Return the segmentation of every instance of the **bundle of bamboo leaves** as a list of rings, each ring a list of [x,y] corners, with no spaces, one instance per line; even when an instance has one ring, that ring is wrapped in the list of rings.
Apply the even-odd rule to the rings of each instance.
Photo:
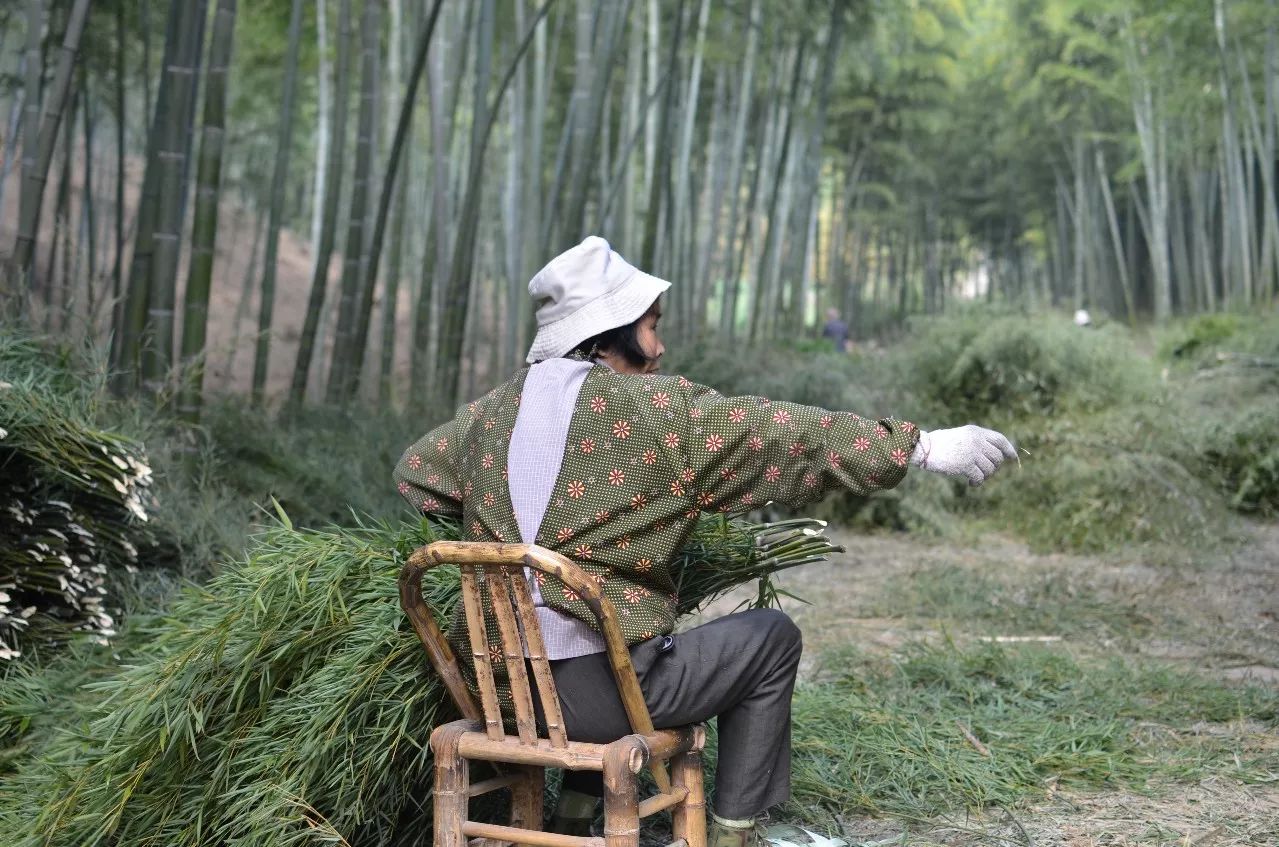
[[[415,547],[434,540],[460,537],[455,524],[437,522],[365,525],[354,529],[294,530],[286,521],[264,532],[244,561],[227,568],[204,588],[183,594],[163,615],[133,622],[127,640],[139,645],[119,672],[88,685],[85,703],[0,790],[0,825],[21,845],[284,845],[332,843],[398,845],[429,843],[431,758],[427,742],[431,727],[455,713],[397,602],[398,568]],[[675,567],[686,610],[753,580],[761,581],[760,602],[776,597],[769,575],[835,551],[813,520],[761,526],[721,516],[704,517]],[[438,568],[425,574],[423,595],[444,624],[459,594],[456,571]]]
[[[95,427],[88,393],[81,384],[66,386],[65,373],[48,347],[30,339],[0,335],[0,661],[18,657],[24,648],[60,644],[83,632],[100,639],[113,634],[113,622],[104,601],[111,572],[134,567],[138,546],[145,543],[151,474],[140,445],[122,435]]]

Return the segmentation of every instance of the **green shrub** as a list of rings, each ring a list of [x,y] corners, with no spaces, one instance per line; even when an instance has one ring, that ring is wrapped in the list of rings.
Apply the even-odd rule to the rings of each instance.
[[[1271,311],[1245,314],[1234,312],[1216,313],[1198,316],[1174,324],[1162,331],[1159,346],[1160,357],[1168,361],[1198,367],[1229,361],[1241,355],[1247,359],[1271,360],[1271,367],[1279,366],[1279,313]]]
[[[1008,315],[976,311],[912,321],[907,340],[892,358],[903,390],[924,399],[935,418],[952,426],[972,421],[993,427],[1015,419],[1051,416],[1072,410],[1097,410],[1142,399],[1157,380],[1154,368],[1137,355],[1128,331],[1113,325],[1100,329],[1080,329],[1062,315]]]
[[[403,513],[408,507],[397,491],[390,475],[403,450],[430,429],[427,423],[387,408],[308,408],[287,418],[249,407],[236,397],[211,402],[202,419],[209,452],[200,463],[201,470],[247,504],[268,504],[274,497],[297,525],[310,527],[348,523],[352,512],[380,515]]]
[[[1231,361],[1218,365],[1214,360],[1212,365],[1179,377],[1179,384],[1173,389],[1169,412],[1181,425],[1180,437],[1168,447],[1208,478],[1225,494],[1231,507],[1243,513],[1267,516],[1279,513],[1279,360],[1273,368],[1247,366],[1238,367]]]
[[[1179,429],[1165,408],[1144,406],[1135,410],[1121,409],[1106,415],[1059,418],[1038,431],[1013,432],[1014,440],[1030,453],[1023,456],[1020,468],[1004,466],[999,477],[974,494],[992,520],[1020,534],[1037,550],[1070,550],[1095,553],[1113,551],[1125,546],[1157,543],[1188,549],[1202,549],[1232,535],[1232,520],[1212,481],[1178,453]]]
[[[1238,511],[1270,516],[1279,513],[1279,396],[1261,396],[1243,401],[1232,413],[1201,420],[1196,430],[1195,451],[1227,494],[1231,506]]]

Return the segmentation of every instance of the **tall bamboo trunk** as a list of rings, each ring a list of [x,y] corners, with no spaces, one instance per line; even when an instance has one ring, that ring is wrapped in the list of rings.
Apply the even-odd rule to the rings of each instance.
[[[676,173],[680,178],[672,182],[671,224],[675,237],[672,244],[673,263],[668,265],[670,276],[690,281],[678,289],[680,293],[677,300],[680,304],[675,324],[684,340],[691,336],[695,321],[694,292],[696,276],[687,259],[687,245],[691,242],[692,212],[695,203],[696,181],[690,168],[694,130],[699,110],[701,79],[711,0],[700,0],[692,53],[680,120],[676,153]]]
[[[381,325],[378,400],[384,404],[393,401],[395,352],[396,346],[400,287],[403,274],[404,235],[408,213],[409,187],[412,176],[412,156],[405,161],[404,179],[397,183],[395,189],[396,199],[391,226],[392,230],[389,251],[385,293]]]
[[[116,91],[116,136],[115,143],[116,165],[114,224],[114,255],[112,265],[112,294],[111,301],[113,313],[120,302],[122,291],[122,271],[125,240],[124,232],[125,186],[127,178],[126,163],[126,142],[127,110],[125,59],[127,39],[125,25],[123,4],[119,4],[116,13],[115,75]]]
[[[616,62],[631,0],[609,0],[599,6],[597,25],[599,33],[595,50],[589,55],[589,84],[585,89],[580,109],[575,110],[573,148],[567,202],[562,219],[557,221],[561,231],[560,248],[566,249],[582,237],[591,175],[596,160],[599,135],[609,84]]]
[[[438,386],[434,378],[438,374],[439,325],[443,292],[449,278],[448,263],[451,253],[452,221],[451,186],[449,163],[454,123],[451,118],[453,96],[461,85],[452,86],[453,95],[446,93],[445,76],[451,74],[461,78],[461,63],[455,63],[453,45],[455,13],[450,12],[442,22],[440,34],[431,47],[428,62],[429,121],[431,142],[431,206],[430,225],[426,230],[421,286],[413,321],[411,380],[416,389],[411,395],[414,408],[420,412],[428,407],[438,396]]]
[[[119,394],[136,385],[141,347],[148,343],[152,333],[147,316],[161,178],[161,167],[158,154],[171,113],[176,111],[174,91],[183,35],[190,22],[190,6],[181,0],[170,0],[163,57],[163,67],[147,140],[145,157],[146,165],[136,211],[134,241],[130,265],[127,290],[117,305],[111,360],[113,371],[112,387]]]
[[[290,18],[282,108],[272,185],[264,270],[260,292],[258,331],[256,342],[251,397],[253,405],[261,405],[264,396],[269,360],[278,254],[279,232],[282,222],[293,132],[303,0],[293,0]]]
[[[667,191],[670,168],[669,156],[659,156],[653,163],[654,172],[649,185],[649,196],[645,211],[645,223],[641,254],[641,266],[654,273],[661,273],[656,263],[658,258],[658,235]],[[657,144],[665,143],[669,135],[675,100],[674,94],[676,86],[672,83],[665,86],[656,133]],[[674,80],[683,32],[684,13],[686,0],[679,0],[675,17],[675,31],[672,36],[667,62],[667,74]]]
[[[778,292],[776,270],[782,245],[785,222],[789,196],[793,167],[793,161],[789,154],[794,133],[793,122],[800,98],[807,42],[804,37],[796,50],[791,76],[790,90],[785,103],[786,114],[780,130],[781,146],[774,169],[768,209],[765,215],[768,231],[756,286],[758,296],[752,314],[750,339],[754,341],[765,338],[773,325],[780,300]]]
[[[66,327],[68,317],[66,313],[69,297],[70,278],[65,246],[71,242],[67,224],[73,144],[72,122],[68,121],[61,146],[62,162],[59,173],[57,196],[54,213],[54,223],[52,236],[49,240],[45,278],[42,285],[44,296],[44,329],[47,334]],[[61,279],[58,274],[59,247],[64,247]]]
[[[813,98],[815,115],[808,141],[808,151],[802,162],[806,170],[801,182],[802,202],[800,206],[801,246],[797,253],[804,265],[799,274],[803,280],[808,281],[808,260],[811,246],[810,233],[816,233],[816,207],[820,193],[821,156],[836,60],[841,48],[846,11],[843,4],[832,2],[826,43],[819,75],[818,86]],[[802,333],[805,323],[805,313],[808,285],[804,283],[792,311],[789,329],[794,334]]]
[[[475,245],[482,188],[481,172],[488,129],[492,124],[488,93],[492,67],[493,0],[480,0],[477,12],[477,51],[472,93],[472,118],[468,177],[450,265],[450,274],[441,320],[438,360],[442,398],[449,403],[455,402],[459,396],[469,323],[471,296],[474,285]]]
[[[384,174],[376,217],[362,270],[361,296],[351,351],[352,360],[351,371],[357,380],[362,370],[383,241],[392,200],[395,195],[395,183],[400,161],[411,126],[418,88],[427,62],[429,46],[444,0],[436,0],[417,38],[413,64],[401,107]],[[388,299],[388,307],[393,309],[395,304]]]
[[[251,205],[254,218],[252,225],[253,237],[244,273],[241,280],[239,296],[236,301],[236,307],[232,322],[231,342],[227,349],[222,370],[229,375],[233,373],[235,362],[241,346],[242,328],[248,317],[252,289],[260,271],[260,260],[267,223],[267,216],[264,212],[264,203],[254,201]],[[249,178],[255,176],[251,167],[247,173]]]
[[[0,153],[2,160],[0,167],[0,208],[4,208],[4,203],[8,179],[17,158],[18,144],[21,134],[20,129],[23,125],[23,118],[26,106],[25,89],[19,88],[14,90],[10,104],[9,115],[4,127],[5,141]],[[15,76],[25,76],[28,63],[28,54],[24,51],[18,59]],[[5,283],[0,279],[0,287]]]
[[[313,256],[312,275],[320,262],[319,249],[327,206],[328,177],[330,168],[329,149],[332,142],[332,102],[328,34],[328,0],[316,0],[317,61],[316,84],[315,164],[310,241]]]
[[[516,362],[523,326],[516,304],[522,302],[521,290],[524,282],[522,237],[524,228],[521,218],[527,195],[526,173],[530,168],[529,150],[525,140],[527,136],[528,84],[526,68],[522,64],[515,74],[509,108],[509,139],[506,152],[507,175],[502,195],[501,221],[503,241],[502,261],[505,284],[501,289],[503,302],[499,315],[499,340],[495,371],[505,369]],[[527,10],[525,0],[515,0],[515,26],[521,31],[527,27]]]
[[[346,143],[346,121],[350,87],[350,50],[353,38],[351,22],[351,0],[340,0],[336,46],[335,80],[336,88],[331,116],[331,140],[326,167],[324,206],[322,224],[316,248],[316,260],[312,272],[310,292],[291,383],[288,404],[291,409],[300,408],[304,400],[312,368],[315,347],[329,279],[329,271],[336,235]]]
[[[547,0],[540,8],[523,37],[490,104],[487,99],[488,73],[486,67],[491,61],[491,21],[486,20],[492,13],[490,0],[484,0],[480,8],[480,33],[474,91],[475,95],[474,118],[468,176],[452,257],[446,309],[441,325],[439,365],[440,377],[439,382],[440,396],[449,401],[455,400],[461,385],[461,363],[458,358],[463,352],[471,299],[476,237],[480,209],[481,183],[485,152],[495,124],[495,115],[520,63],[532,42],[536,28],[555,0]]]
[[[693,246],[691,287],[693,291],[692,306],[692,328],[698,336],[706,330],[708,301],[710,297],[711,260],[717,235],[718,221],[727,179],[725,149],[728,143],[727,111],[728,107],[727,72],[722,68],[716,75],[711,111],[711,120],[707,135],[704,159],[707,175],[700,199],[698,212],[697,239]]]
[[[190,268],[187,286],[185,290],[181,350],[182,373],[177,405],[178,416],[189,421],[199,420],[205,367],[204,362],[208,308],[218,231],[225,125],[228,68],[231,60],[237,4],[236,0],[218,0],[205,76],[204,114],[197,174]]]
[[[84,273],[76,276],[83,276],[86,295],[87,314],[91,316],[95,309],[95,286],[97,271],[97,237],[93,164],[95,160],[97,150],[94,140],[95,123],[93,117],[96,102],[92,96],[87,70],[81,65],[81,111],[84,149],[83,162],[83,191],[81,205],[81,246],[85,259]]]
[[[723,275],[720,332],[731,337],[735,329],[736,294],[741,281],[733,272],[742,195],[742,184],[746,127],[754,100],[754,77],[761,21],[759,0],[751,0],[747,21],[747,39],[741,85],[739,89],[729,159],[727,184],[732,192],[728,223],[722,249],[718,252],[719,260],[711,265],[720,268]]]
[[[203,53],[203,38],[207,15],[207,0],[195,0],[189,3],[179,42],[177,64],[169,70],[174,76],[171,91],[173,98],[157,149],[158,178],[156,224],[153,236],[153,257],[148,285],[147,323],[151,330],[149,341],[142,348],[141,372],[143,389],[155,397],[168,390],[175,340],[176,276],[179,262],[189,178],[189,161],[198,73]]]
[[[1162,321],[1171,316],[1171,272],[1169,256],[1168,229],[1169,197],[1166,118],[1162,110],[1162,98],[1156,95],[1156,82],[1140,64],[1138,46],[1131,17],[1125,17],[1125,55],[1132,82],[1131,99],[1149,200],[1147,239],[1153,274],[1155,320]]]
[[[355,334],[366,242],[366,211],[374,151],[373,146],[376,118],[375,78],[377,73],[381,38],[381,0],[366,0],[361,27],[361,99],[357,129],[356,158],[338,312],[338,320],[325,401],[335,405],[353,396],[360,372],[353,369]]]
[[[28,154],[24,149],[24,179],[17,240],[15,244],[14,261],[21,275],[25,276],[29,273],[34,255],[44,189],[65,107],[70,95],[79,45],[89,10],[89,0],[77,0],[71,10],[59,54],[57,69],[46,99],[43,119],[28,168]],[[32,0],[31,13],[38,14],[42,3],[38,0]],[[29,127],[26,138],[31,139],[32,132]],[[31,104],[31,92],[27,91],[28,103]],[[27,113],[30,118],[33,114],[29,104]],[[39,69],[40,64],[36,56],[35,68]],[[31,61],[29,40],[28,66]]]
[[[1101,187],[1109,231],[1111,237],[1127,322],[1131,325],[1136,320],[1134,296],[1131,283],[1124,260],[1123,242],[1120,233],[1118,219],[1109,182],[1109,176],[1102,148],[1098,144],[1094,149],[1096,174]]]
[[[40,143],[40,127],[44,74],[43,42],[45,25],[45,10],[43,0],[28,0],[26,14],[25,82],[22,127],[21,179],[19,193],[19,222],[26,222],[39,199],[32,195],[38,186],[43,192],[42,181],[35,179],[41,152]],[[0,314],[18,313],[34,275],[30,267],[19,259],[16,244],[11,269],[0,269]],[[27,250],[28,254],[34,254],[33,240]]]

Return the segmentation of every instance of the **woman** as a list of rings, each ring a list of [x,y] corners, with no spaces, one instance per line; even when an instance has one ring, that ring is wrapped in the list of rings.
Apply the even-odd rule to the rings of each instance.
[[[751,397],[729,398],[677,376],[661,375],[660,296],[671,285],[629,265],[600,237],[590,237],[544,266],[528,287],[537,304],[538,330],[527,359],[532,364],[408,448],[395,470],[400,492],[418,511],[461,517],[467,538],[538,544],[568,556],[598,580],[616,608],[654,724],[659,728],[718,718],[719,755],[710,844],[743,847],[757,843],[755,822],[764,811],[790,796],[790,702],[801,649],[800,630],[777,610],[744,611],[674,636],[676,598],[667,565],[688,538],[701,511],[727,510],[772,500],[798,507],[839,489],[865,495],[900,483],[910,464],[980,483],[1015,451],[1002,434],[972,426],[923,434],[914,424]],[[554,578],[538,581],[533,592],[570,739],[608,742],[630,731],[591,614],[575,595]],[[582,833],[594,815],[594,799],[600,792],[597,774],[568,774],[553,827]],[[468,642],[460,614],[449,630],[459,649]]]

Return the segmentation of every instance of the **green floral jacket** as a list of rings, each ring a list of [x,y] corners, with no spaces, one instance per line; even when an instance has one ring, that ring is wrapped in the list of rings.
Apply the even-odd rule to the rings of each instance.
[[[692,531],[701,510],[726,511],[771,500],[797,507],[838,489],[863,494],[895,486],[903,478],[919,435],[914,424],[747,396],[731,398],[679,376],[619,374],[598,365],[585,378],[570,425],[561,470],[537,538],[521,540],[507,486],[507,454],[527,367],[410,446],[394,471],[400,493],[420,512],[461,517],[467,538],[486,541],[533,542],[571,558],[598,581],[616,607],[624,636],[630,645],[673,630],[677,597],[667,566]],[[587,606],[553,577],[538,580],[546,605],[595,625]],[[460,608],[450,629],[450,640],[460,647],[467,644]],[[490,626],[493,656],[498,654],[496,626]]]

